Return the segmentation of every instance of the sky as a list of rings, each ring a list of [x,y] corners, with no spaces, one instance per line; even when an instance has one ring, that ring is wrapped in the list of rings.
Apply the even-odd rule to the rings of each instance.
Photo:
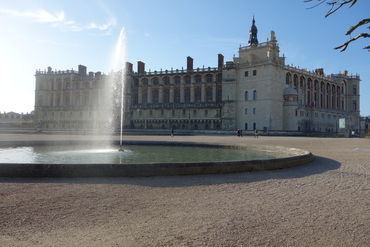
[[[126,32],[127,60],[134,64],[135,71],[137,61],[145,62],[147,70],[180,69],[186,66],[186,56],[194,57],[194,67],[217,67],[217,54],[222,53],[227,61],[231,61],[238,51],[239,45],[247,45],[251,20],[255,16],[259,42],[267,41],[271,30],[275,31],[280,47],[280,54],[286,56],[286,64],[297,66],[311,70],[323,67],[326,74],[337,73],[346,69],[351,74],[359,74],[361,78],[360,88],[361,100],[360,104],[361,116],[370,115],[370,53],[362,48],[369,45],[365,40],[359,40],[349,46],[344,53],[333,49],[348,39],[345,34],[348,28],[363,18],[367,18],[370,7],[370,1],[362,0],[351,8],[342,8],[328,18],[323,17],[329,6],[322,5],[309,9],[313,4],[306,3],[302,0],[286,0],[282,1],[270,0],[204,0],[200,1],[190,0],[105,0],[72,0],[55,1],[45,0],[22,1],[18,0],[6,1],[0,0],[0,28],[1,32],[0,45],[0,111],[30,112],[34,109],[35,69],[45,69],[49,66],[58,70],[76,69],[79,64],[87,66],[89,71],[109,73],[112,53],[120,31],[123,26]]]

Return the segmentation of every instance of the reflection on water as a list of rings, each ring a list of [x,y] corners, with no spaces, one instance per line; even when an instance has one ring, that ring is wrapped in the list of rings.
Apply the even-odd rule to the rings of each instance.
[[[127,146],[124,152],[118,151],[118,147],[90,149],[88,146],[77,146],[73,145],[65,146],[60,145],[56,146],[40,146],[28,147],[6,148],[0,149],[0,163],[35,163],[58,164],[81,164],[104,163],[127,164],[143,163],[166,162],[170,163],[179,162],[223,161],[238,160],[249,160],[273,158],[277,156],[270,153],[259,152],[243,149],[217,148],[210,147],[158,146],[136,145],[131,145]]]

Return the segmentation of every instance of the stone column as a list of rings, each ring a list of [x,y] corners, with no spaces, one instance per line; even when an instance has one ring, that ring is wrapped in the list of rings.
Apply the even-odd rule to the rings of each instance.
[[[206,94],[205,85],[203,82],[201,85],[201,102],[205,102],[206,100]]]
[[[169,98],[170,96],[169,101],[170,103],[174,103],[174,87],[172,86],[170,86],[170,93]]]
[[[195,95],[194,84],[191,84],[190,89],[190,102],[193,103],[195,102]]]
[[[184,84],[181,84],[180,87],[180,103],[184,103],[185,101],[185,93]]]
[[[159,97],[158,101],[161,105],[163,102],[163,86],[159,86]]]
[[[142,87],[139,87],[138,90],[138,104],[142,104],[142,89],[143,91]]]
[[[152,88],[150,87],[148,87],[147,96],[147,103],[150,104],[152,103]]]

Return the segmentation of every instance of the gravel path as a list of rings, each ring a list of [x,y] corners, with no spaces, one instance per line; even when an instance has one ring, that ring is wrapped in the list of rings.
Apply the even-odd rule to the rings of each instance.
[[[126,139],[189,141],[226,144],[241,143],[275,145],[307,149],[319,157],[310,164],[283,170],[236,174],[173,177],[82,179],[12,179],[0,178],[0,246],[370,246],[370,145],[370,139],[347,139],[284,137],[263,137],[258,139],[250,138],[202,136],[187,137],[147,136],[127,136]],[[20,135],[0,134],[0,140],[13,140],[82,139],[86,136],[40,135]]]

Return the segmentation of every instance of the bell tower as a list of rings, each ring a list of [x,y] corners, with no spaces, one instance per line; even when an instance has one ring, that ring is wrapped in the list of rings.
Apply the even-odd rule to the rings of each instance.
[[[252,25],[250,29],[250,35],[249,40],[248,42],[250,46],[256,46],[258,45],[257,32],[258,32],[257,28],[255,24],[255,20],[253,15]]]

